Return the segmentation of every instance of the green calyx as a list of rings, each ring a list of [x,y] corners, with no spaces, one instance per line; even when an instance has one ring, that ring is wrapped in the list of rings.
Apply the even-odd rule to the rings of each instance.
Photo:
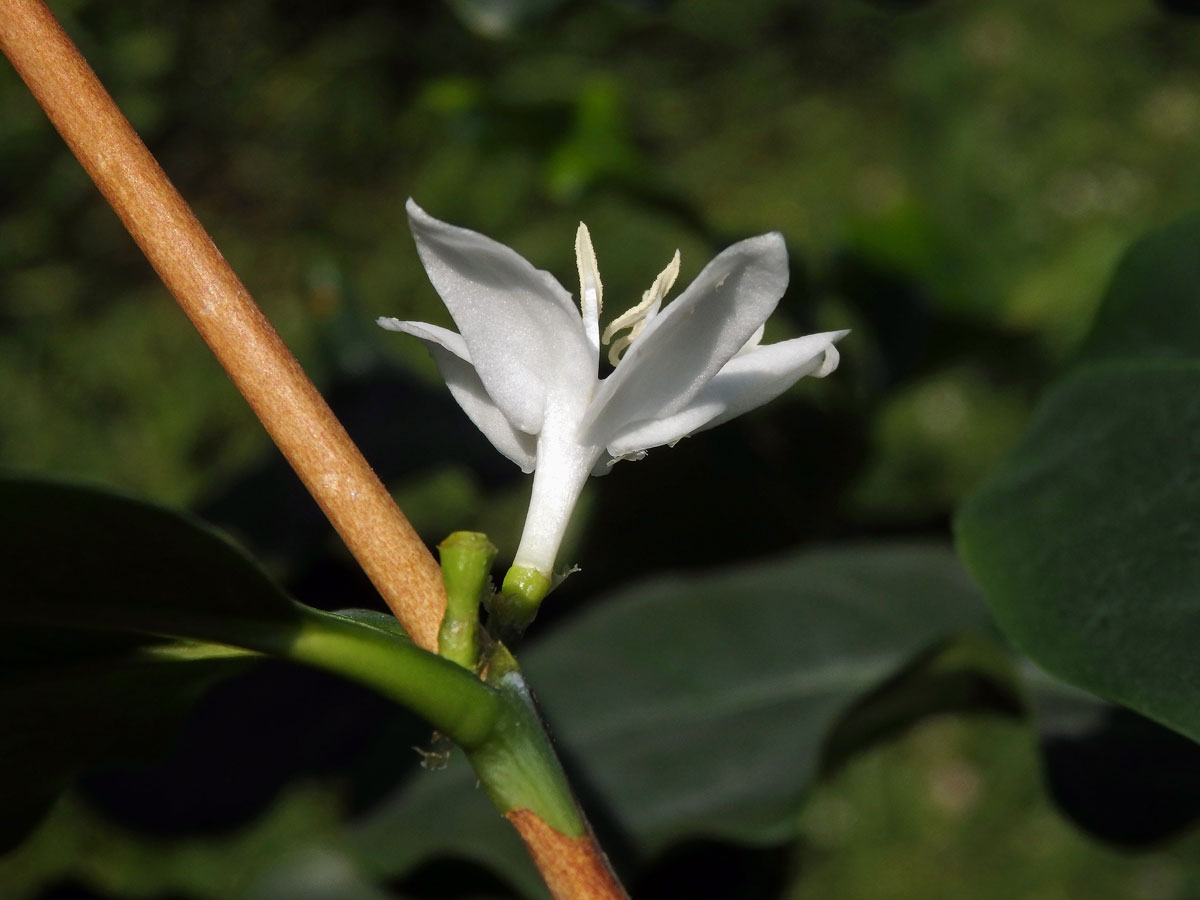
[[[502,640],[511,642],[519,638],[535,617],[542,601],[553,585],[551,578],[541,571],[526,566],[512,566],[505,575],[500,595],[493,598],[489,608],[492,618],[494,633]]]

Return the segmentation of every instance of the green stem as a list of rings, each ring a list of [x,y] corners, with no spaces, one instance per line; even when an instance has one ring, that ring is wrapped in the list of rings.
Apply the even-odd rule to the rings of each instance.
[[[487,740],[466,753],[482,785],[502,814],[523,809],[532,811],[549,826],[567,837],[582,838],[588,831],[535,703],[516,661],[502,644],[497,644],[489,664],[487,681],[498,693],[503,707],[494,730]]]
[[[396,634],[337,615],[303,607],[299,626],[282,645],[277,632],[256,649],[322,668],[372,688],[409,709],[467,750],[486,742],[498,728],[503,709],[501,695],[460,666],[420,648]]]
[[[501,643],[494,646],[487,668],[486,682],[459,664],[429,653],[393,633],[336,615],[303,608],[299,625],[287,646],[267,648],[290,659],[316,665],[372,687],[425,718],[431,725],[462,747],[496,807],[503,813],[527,808],[559,833],[576,839],[585,836],[587,829],[532,696],[515,659]]]
[[[447,597],[446,611],[439,632],[439,654],[474,672],[479,662],[479,606],[488,590],[491,567],[497,551],[484,534],[473,532],[454,532],[438,546]]]
[[[480,744],[491,736],[505,707],[499,692],[459,665],[415,645],[392,616],[328,613],[291,601],[271,619],[240,619],[166,607],[107,608],[103,622],[98,622],[93,608],[85,602],[74,604],[62,602],[48,614],[45,608],[33,603],[9,620],[51,627],[77,626],[162,636],[188,642],[231,647],[318,667],[365,685],[413,711],[467,750]]]

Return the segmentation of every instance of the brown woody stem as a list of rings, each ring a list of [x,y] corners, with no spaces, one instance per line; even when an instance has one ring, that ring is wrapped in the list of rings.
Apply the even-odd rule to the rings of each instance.
[[[186,204],[42,0],[0,0],[0,47],[168,287],[403,626],[418,645],[435,652],[446,602],[441,573],[435,560]]]
[[[628,895],[614,875],[607,860],[590,831],[581,837],[573,838],[557,832],[529,810],[514,810],[505,816],[518,831],[548,888],[554,900],[629,900]]]

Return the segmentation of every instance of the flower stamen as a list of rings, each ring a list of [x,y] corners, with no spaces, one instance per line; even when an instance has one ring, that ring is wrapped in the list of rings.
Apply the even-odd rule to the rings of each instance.
[[[602,284],[600,279],[596,257],[587,226],[581,222],[577,231],[575,246],[580,285],[580,304],[582,317],[589,340],[597,353],[600,347],[599,336],[599,318],[602,307]]]
[[[633,343],[658,312],[663,300],[677,279],[680,269],[680,254],[677,250],[668,266],[659,274],[649,289],[643,294],[641,302],[616,318],[606,328],[601,339],[603,345],[611,344],[608,356],[609,362],[614,366],[618,364],[624,351]],[[628,334],[613,340],[614,334],[626,328],[630,329]]]

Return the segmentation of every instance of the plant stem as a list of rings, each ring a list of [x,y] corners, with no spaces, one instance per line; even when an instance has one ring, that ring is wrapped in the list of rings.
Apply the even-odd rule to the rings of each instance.
[[[488,739],[467,753],[471,763],[494,804],[516,828],[555,900],[629,900],[579,809],[535,703],[516,661],[502,644],[496,644],[487,666],[487,683],[498,692],[503,707],[495,729]]]
[[[487,741],[468,753],[471,763],[496,807],[505,815],[517,809],[528,809],[551,828],[567,837],[578,838],[586,834],[586,826],[531,694],[516,661],[502,644],[497,644],[488,663],[486,681],[502,698],[505,713],[498,718],[497,727]]]
[[[475,673],[479,664],[479,610],[485,594],[489,592],[490,572],[497,550],[482,533],[460,531],[452,534],[438,545],[447,596],[447,611],[441,626],[439,638],[439,653]]]
[[[502,711],[501,695],[460,665],[416,646],[405,639],[368,628],[339,616],[304,607],[301,625],[284,647],[272,648],[282,657],[322,668],[371,687],[418,714],[437,730],[468,751],[490,739],[497,729]]]
[[[41,0],[0,0],[0,47],[149,260],[399,620],[418,645],[435,652],[446,599],[437,563],[172,184],[104,89],[79,52]]]

